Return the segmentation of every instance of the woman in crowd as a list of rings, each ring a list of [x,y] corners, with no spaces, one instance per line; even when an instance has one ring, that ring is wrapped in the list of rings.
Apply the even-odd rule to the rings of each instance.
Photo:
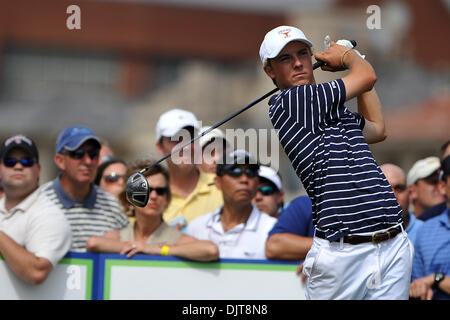
[[[129,258],[138,253],[157,255],[165,255],[176,256],[193,260],[202,261],[208,261],[217,260],[219,256],[217,247],[213,242],[199,240],[193,237],[183,234],[176,229],[171,227],[163,221],[162,214],[169,204],[171,199],[171,194],[169,186],[169,174],[167,170],[158,164],[145,174],[150,187],[149,201],[144,208],[131,206],[126,199],[126,195],[125,190],[118,196],[123,206],[135,216],[135,221],[122,230],[115,230],[107,232],[101,237],[91,237],[87,243],[87,250],[95,252],[104,252],[126,254]],[[126,181],[130,175],[150,165],[152,161],[140,161],[130,166],[126,176],[124,180]]]
[[[96,177],[95,182],[99,187],[119,198],[120,193],[124,190],[125,186],[125,177],[127,170],[127,165],[123,160],[112,158],[101,164],[98,168]]]

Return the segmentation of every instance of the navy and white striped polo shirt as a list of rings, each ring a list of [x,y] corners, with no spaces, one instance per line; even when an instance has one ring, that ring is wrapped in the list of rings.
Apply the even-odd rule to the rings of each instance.
[[[347,234],[364,234],[386,229],[402,222],[401,210],[389,184],[373,157],[362,134],[365,121],[362,116],[347,109],[344,105],[346,93],[343,81],[339,79],[326,83],[291,87],[272,97],[269,102],[269,115],[273,125],[277,132],[280,142],[292,165],[311,199],[312,205],[314,226],[327,240],[334,241]]]

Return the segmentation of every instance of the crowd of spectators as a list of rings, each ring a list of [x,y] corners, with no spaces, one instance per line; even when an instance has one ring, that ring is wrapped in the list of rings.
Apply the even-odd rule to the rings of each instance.
[[[6,263],[18,277],[32,284],[42,283],[57,263],[68,251],[121,253],[131,257],[136,254],[167,255],[198,261],[214,261],[225,258],[242,259],[274,259],[298,261],[300,265],[312,245],[315,231],[312,222],[312,205],[308,196],[300,196],[285,204],[283,183],[280,175],[271,167],[259,165],[254,155],[242,150],[231,150],[225,134],[216,128],[168,158],[165,165],[157,165],[145,174],[150,187],[149,202],[144,208],[132,206],[126,199],[125,185],[129,176],[155,162],[149,159],[127,161],[114,157],[110,147],[89,128],[75,125],[63,130],[56,139],[54,160],[59,172],[54,180],[41,184],[39,180],[41,167],[37,145],[32,138],[20,134],[9,137],[2,142],[0,152],[0,254]],[[450,140],[442,146],[439,157],[430,156],[418,161],[406,172],[396,164],[386,163],[380,166],[403,212],[403,225],[415,249],[410,294],[411,298],[430,299],[450,299]],[[162,157],[200,133],[207,131],[209,127],[200,128],[194,114],[186,110],[174,109],[161,115],[156,126],[156,149]],[[196,161],[196,150],[201,150],[201,162]]]

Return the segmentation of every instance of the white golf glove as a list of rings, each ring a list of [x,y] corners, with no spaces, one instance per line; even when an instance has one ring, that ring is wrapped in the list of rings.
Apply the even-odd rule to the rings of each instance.
[[[338,40],[336,43],[336,44],[344,46],[350,49],[354,48],[353,47],[352,43],[348,40],[341,39],[343,40]],[[353,49],[361,58],[365,59],[365,55],[361,55],[359,51],[355,49]]]

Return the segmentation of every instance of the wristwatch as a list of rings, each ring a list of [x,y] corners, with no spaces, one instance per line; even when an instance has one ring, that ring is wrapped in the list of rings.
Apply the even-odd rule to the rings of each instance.
[[[439,273],[436,273],[434,278],[434,282],[432,286],[433,289],[439,289],[439,285],[441,281],[445,278],[445,274],[441,272],[437,272]]]

